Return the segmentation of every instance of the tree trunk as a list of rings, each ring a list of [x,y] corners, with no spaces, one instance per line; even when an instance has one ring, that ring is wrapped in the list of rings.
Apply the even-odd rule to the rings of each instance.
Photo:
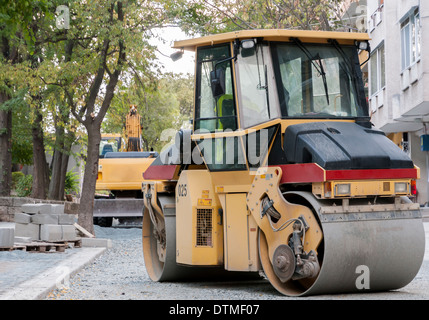
[[[52,200],[62,200],[60,197],[60,191],[59,193],[60,185],[61,169],[62,165],[62,161],[63,155],[59,149],[60,148],[55,148],[54,151],[51,168],[52,166],[51,173],[51,179],[49,187],[49,191],[48,198]]]
[[[54,152],[54,156],[52,162],[52,172],[51,181],[49,187],[49,194],[48,198],[52,200],[63,200],[65,192],[65,184],[66,174],[68,169],[68,165],[69,155],[60,151],[57,148]]]
[[[78,219],[78,224],[94,235],[93,214],[95,191],[96,181],[98,173],[99,147],[101,139],[100,127],[94,123],[87,126],[88,138],[88,147],[82,189],[80,201],[80,207]]]
[[[60,195],[61,193],[61,198],[64,198],[65,194],[65,185],[66,175],[68,168],[69,155],[65,153],[62,154],[62,159],[60,171],[59,190]]]
[[[121,71],[126,55],[123,41],[119,39],[119,52],[117,61],[115,71],[109,72],[107,68],[106,61],[110,44],[110,39],[103,40],[103,48],[99,67],[89,90],[85,103],[85,107],[78,112],[76,110],[76,106],[71,99],[71,95],[67,94],[70,100],[71,109],[73,114],[80,123],[84,124],[88,135],[88,149],[83,182],[82,193],[80,200],[80,210],[78,219],[78,223],[87,230],[94,234],[93,217],[94,200],[96,183],[98,172],[99,149],[101,138],[101,124],[109,108],[114,95],[114,91],[118,82]],[[105,93],[99,110],[97,115],[95,115],[94,108],[100,89],[103,83],[103,79],[106,72],[109,74],[109,80],[105,88]],[[124,16],[122,6],[122,1],[116,2],[117,19],[123,22]],[[109,11],[111,20],[113,20],[114,3],[111,4]],[[82,117],[85,111],[85,121]]]
[[[68,132],[64,134],[64,150],[67,150],[67,153],[63,153],[62,160],[61,170],[60,185],[59,187],[62,195],[64,196],[65,194],[65,184],[66,176],[68,169],[68,164],[73,144],[75,140],[75,133],[71,131],[68,131]]]
[[[11,139],[12,129],[12,110],[0,110],[0,196],[8,196],[10,195],[12,180],[12,155],[11,151],[12,145]],[[6,93],[0,92],[0,106],[10,98]]]
[[[42,122],[43,118],[40,112],[36,111],[36,118],[32,130],[33,152],[33,174],[32,197],[35,198],[42,199],[46,199],[47,194],[48,190],[49,178],[49,173],[45,153],[44,140],[43,135]]]
[[[65,180],[66,174],[68,167],[69,153],[71,149],[73,133],[66,135],[64,127],[56,127],[56,143],[54,152],[54,156],[52,160],[52,167],[51,182],[49,188],[49,199],[56,200],[64,200]],[[67,118],[63,118],[62,122],[67,123],[65,122],[69,120]]]

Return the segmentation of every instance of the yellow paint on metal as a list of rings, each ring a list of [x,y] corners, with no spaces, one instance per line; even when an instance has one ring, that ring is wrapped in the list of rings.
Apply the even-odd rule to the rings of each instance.
[[[98,178],[96,184],[96,190],[140,190],[142,183],[144,180],[143,173],[156,158],[104,158],[99,160],[99,169]]]
[[[177,41],[174,43],[173,48],[194,51],[196,47],[211,45],[215,45],[221,43],[230,42],[237,39],[262,38],[267,41],[289,41],[290,38],[299,38],[302,42],[325,43],[330,39],[335,39],[341,44],[354,44],[354,41],[365,41],[370,39],[367,33],[330,32],[326,31],[313,31],[297,30],[275,29],[264,29],[262,30],[243,30],[220,34],[206,36],[187,40]]]
[[[257,225],[252,216],[249,215],[246,204],[246,193],[225,194],[226,199],[225,203],[224,210],[225,257],[225,269],[232,271],[256,271],[260,270],[259,256],[257,248]]]
[[[248,192],[252,181],[253,180],[253,176],[249,174],[249,171],[234,171],[232,175],[229,171],[225,171],[221,172],[210,172],[213,183],[216,187],[217,193],[233,193]]]
[[[271,262],[275,250],[278,246],[286,243],[293,232],[293,223],[287,224],[292,219],[297,219],[302,215],[310,228],[305,232],[304,247],[304,251],[309,252],[313,249],[317,254],[317,250],[323,238],[323,234],[316,218],[310,208],[300,205],[290,203],[285,200],[279,188],[279,183],[282,173],[281,168],[277,167],[268,167],[263,170],[265,175],[270,177],[270,179],[261,179],[261,175],[256,175],[253,182],[246,201],[251,214],[264,234],[267,241],[270,260]],[[261,215],[262,206],[260,201],[266,196],[273,201],[273,207],[281,214],[281,218],[276,222],[270,221],[267,215]]]
[[[340,181],[329,181],[312,184],[312,191],[315,196],[320,199],[327,198],[360,198],[370,196],[389,196],[396,195],[400,196],[405,195],[411,196],[411,179],[398,179],[396,180],[368,180],[352,181],[348,180]],[[345,184],[350,184],[350,193],[346,194],[338,194],[337,190],[339,185],[343,185]],[[407,183],[407,192],[395,192],[395,183]]]
[[[190,138],[194,141],[198,141],[202,139],[210,139],[223,137],[227,137],[244,136],[255,132],[264,129],[280,124],[282,132],[285,132],[286,128],[291,125],[306,123],[325,122],[329,120],[325,119],[282,119],[274,119],[264,123],[253,126],[249,128],[244,129],[240,129],[233,131],[223,131],[210,133],[206,133],[192,134]],[[330,122],[355,122],[355,120],[351,119],[348,120],[344,119],[329,119]]]
[[[214,186],[212,182],[210,173],[206,170],[191,170],[182,172],[176,186],[176,250],[177,252],[176,261],[181,264],[206,266],[223,264],[223,229],[218,211],[221,207],[219,200],[215,197],[211,198],[201,198],[202,194],[214,195]]]
[[[198,206],[211,206],[212,204],[212,199],[209,199],[201,198],[199,199],[198,200]]]

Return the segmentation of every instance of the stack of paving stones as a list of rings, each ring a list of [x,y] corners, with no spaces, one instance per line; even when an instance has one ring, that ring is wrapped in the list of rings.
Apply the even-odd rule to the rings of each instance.
[[[14,246],[14,227],[11,225],[7,223],[0,223],[0,250],[6,248],[10,248]]]
[[[47,242],[74,241],[78,239],[75,226],[73,225],[76,221],[76,216],[64,213],[64,204],[49,204],[39,203],[37,204],[24,204],[20,207],[22,212],[16,212],[14,216],[15,226],[15,242],[24,242],[16,240],[45,241]]]
[[[78,203],[66,202],[55,203],[54,201],[34,203],[39,200],[29,198],[7,197],[0,197],[0,251],[9,251],[13,249],[28,249],[32,246],[41,248],[33,251],[43,252],[42,247],[45,243],[47,252],[50,244],[66,243],[71,244],[75,247],[103,247],[110,248],[112,245],[110,239],[97,239],[86,231],[76,225],[79,208]],[[55,247],[60,253],[66,244],[62,244]]]

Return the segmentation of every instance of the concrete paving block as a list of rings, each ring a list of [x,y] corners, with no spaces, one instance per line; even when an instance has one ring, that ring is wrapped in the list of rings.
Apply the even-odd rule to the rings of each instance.
[[[66,241],[77,240],[77,235],[76,228],[72,225],[62,225],[62,240]]]
[[[51,204],[51,212],[52,214],[56,214],[61,215],[59,214],[64,214],[64,204]]]
[[[40,213],[41,214],[36,214],[31,217],[32,223],[37,224],[41,224],[39,225],[46,224],[58,224],[58,215],[54,214]]]
[[[46,224],[41,224],[40,227],[40,240],[49,242],[60,241],[68,241],[77,240],[76,228],[72,225],[68,225]]]
[[[76,215],[66,214],[62,214],[58,215],[58,224],[63,225],[73,225],[76,221],[77,220],[75,216]]]
[[[23,237],[15,236],[14,238],[14,242],[17,243],[28,243],[32,242],[32,241],[31,237]]]
[[[13,222],[0,222],[0,227],[4,227],[8,228],[10,227],[15,228],[15,223]]]
[[[63,240],[62,235],[62,229],[61,225],[55,224],[43,224],[41,225],[40,226],[40,240],[49,242],[52,241],[61,241]]]
[[[51,209],[49,204],[44,204],[40,203],[36,204],[32,203],[27,203],[22,205],[21,204],[21,208],[22,212],[30,214],[49,213],[50,213]]]
[[[99,247],[112,248],[112,241],[111,239],[95,238],[81,238],[82,247]]]
[[[65,202],[64,205],[64,213],[69,214],[78,214],[79,212],[79,203],[69,202]]]
[[[13,247],[14,243],[14,237],[15,229],[12,227],[0,227],[0,248],[8,248]]]
[[[26,224],[31,223],[31,215],[24,213],[15,213],[14,216],[14,221],[17,223],[24,223]]]
[[[39,240],[40,234],[40,226],[37,224],[28,223],[28,224],[19,223],[15,223],[15,236],[24,237],[29,237],[33,240]]]

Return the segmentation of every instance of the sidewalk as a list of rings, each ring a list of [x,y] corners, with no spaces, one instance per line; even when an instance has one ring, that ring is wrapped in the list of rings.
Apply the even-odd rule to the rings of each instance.
[[[0,300],[35,300],[45,298],[48,293],[57,287],[60,287],[67,283],[69,279],[87,265],[91,263],[107,249],[106,247],[82,247],[80,248],[68,248],[63,252],[53,252],[45,253],[21,251],[23,250],[5,251],[0,251]]]

